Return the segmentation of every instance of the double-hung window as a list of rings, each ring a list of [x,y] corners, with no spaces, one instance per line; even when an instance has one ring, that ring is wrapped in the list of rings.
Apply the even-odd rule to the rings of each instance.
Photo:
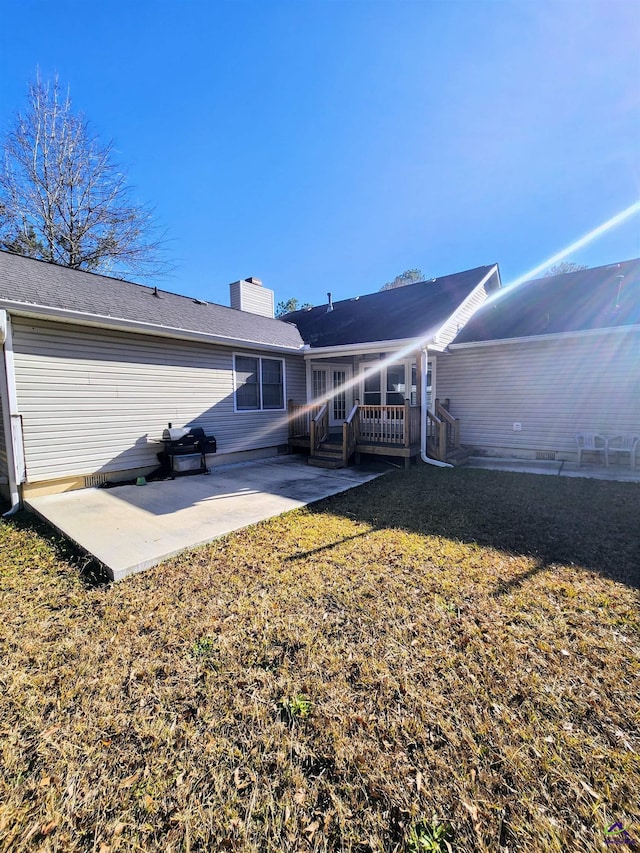
[[[282,359],[267,358],[254,356],[234,355],[235,397],[236,411],[284,410],[284,363]]]

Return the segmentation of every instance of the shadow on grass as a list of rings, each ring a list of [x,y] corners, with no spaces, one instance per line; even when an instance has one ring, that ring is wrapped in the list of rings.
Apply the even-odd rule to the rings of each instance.
[[[491,547],[508,553],[530,556],[536,560],[537,566],[509,583],[509,589],[497,588],[493,594],[501,595],[552,564],[575,565],[640,589],[640,484],[459,468],[447,470],[419,466],[406,472],[393,473],[310,507],[310,511],[341,515],[366,523],[377,529],[394,528]]]
[[[368,535],[368,532],[363,532],[352,536],[344,537],[338,540],[313,549],[302,552],[300,552],[284,558],[283,562],[294,562],[312,557],[332,549],[343,544]]]
[[[363,522],[375,529],[393,528],[494,548],[503,552],[531,557],[537,563],[530,570],[496,587],[493,596],[507,594],[552,564],[574,565],[640,589],[640,484],[459,468],[450,471],[422,466],[395,472],[309,506],[309,512],[342,515],[352,520]],[[39,517],[30,513],[22,512],[4,522],[42,537],[54,548],[57,557],[74,567],[88,588],[94,588],[110,582],[101,565]],[[285,558],[292,562],[312,556],[367,534],[358,534]]]
[[[22,510],[15,515],[2,520],[4,524],[12,525],[16,530],[29,532],[43,539],[53,550],[57,559],[66,563],[77,572],[86,588],[92,589],[112,583],[104,568],[100,563],[53,527],[38,516],[33,513]],[[7,503],[3,508],[0,501],[0,515],[10,507]]]

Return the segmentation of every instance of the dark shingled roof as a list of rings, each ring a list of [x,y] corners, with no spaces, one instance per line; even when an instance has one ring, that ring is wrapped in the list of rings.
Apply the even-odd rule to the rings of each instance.
[[[283,319],[297,326],[304,341],[314,347],[334,346],[431,336],[441,327],[492,268],[493,264],[436,279],[333,303],[333,311],[327,312],[327,304],[310,309],[288,313]]]
[[[454,344],[582,331],[640,324],[640,258],[614,264],[529,281],[515,287],[503,289],[477,312],[455,338]]]
[[[107,325],[109,320],[125,320],[150,324],[162,329],[201,333],[224,337],[244,342],[296,349],[303,345],[296,328],[280,321],[212,303],[200,304],[192,298],[171,293],[158,288],[159,298],[154,296],[154,288],[118,279],[71,269],[5,252],[0,252],[0,308],[3,301],[20,303],[37,314],[36,306],[75,311],[103,320]]]

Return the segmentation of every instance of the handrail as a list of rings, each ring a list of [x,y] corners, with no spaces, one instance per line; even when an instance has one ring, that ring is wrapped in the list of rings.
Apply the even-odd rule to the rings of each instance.
[[[356,400],[354,405],[352,409],[345,422],[349,424],[350,424],[357,413],[359,408],[359,400]]]
[[[440,419],[448,422],[453,425],[456,420],[444,406],[440,403],[439,399],[435,399],[435,413]]]
[[[427,449],[430,456],[441,461],[446,461],[447,449],[447,423],[427,409],[428,427],[428,442]]]
[[[356,400],[352,409],[347,419],[343,424],[342,443],[342,455],[343,465],[347,467],[350,457],[355,450],[359,438],[360,430],[360,419],[356,416],[359,409],[359,400]]]
[[[446,422],[447,426],[447,443],[455,449],[459,448],[460,444],[460,422],[458,418],[454,418],[446,407],[440,403],[439,399],[435,399],[435,414],[442,420]],[[449,402],[448,399],[446,402],[448,407]]]
[[[328,404],[325,402],[318,411],[310,420],[310,455],[313,456],[322,442],[327,438],[329,430],[328,427]]]

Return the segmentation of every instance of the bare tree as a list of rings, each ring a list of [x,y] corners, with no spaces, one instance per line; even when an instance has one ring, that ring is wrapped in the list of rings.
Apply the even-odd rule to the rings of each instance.
[[[112,159],[113,143],[103,144],[82,113],[73,113],[69,92],[63,93],[57,76],[52,83],[43,83],[38,75],[30,85],[27,110],[24,114],[18,113],[14,124],[5,137],[0,165],[0,248],[77,269],[104,272],[119,272],[152,275],[168,270],[163,256],[163,235],[159,235],[150,209],[133,201],[125,176]]]

